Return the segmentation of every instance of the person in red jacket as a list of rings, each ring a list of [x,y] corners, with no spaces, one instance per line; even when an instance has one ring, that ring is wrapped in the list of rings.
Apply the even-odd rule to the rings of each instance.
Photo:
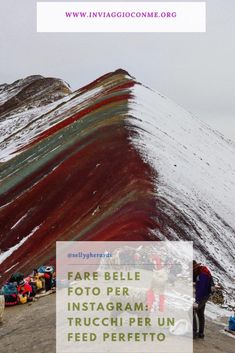
[[[26,298],[26,302],[28,301],[32,301],[33,299],[32,293],[33,295],[33,293],[31,285],[24,280],[23,280],[19,282],[18,289],[18,294],[20,298]]]
[[[197,263],[194,259],[193,264],[193,281],[195,284],[195,302],[193,306],[193,338],[204,338],[205,318],[205,311],[206,303],[208,300],[211,293],[212,286],[214,285],[213,278],[208,268],[199,263]],[[198,319],[199,328],[197,324]]]

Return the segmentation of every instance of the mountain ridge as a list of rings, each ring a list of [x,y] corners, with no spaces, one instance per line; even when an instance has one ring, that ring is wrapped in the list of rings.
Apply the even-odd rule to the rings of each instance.
[[[200,260],[206,260],[231,287],[234,274],[231,264],[234,260],[234,183],[235,163],[233,155],[235,146],[167,98],[141,84],[124,70],[120,69],[102,76],[91,83],[52,102],[45,100],[42,93],[42,104],[25,111],[16,112],[6,118],[7,124],[0,119],[1,142],[0,167],[1,184],[0,207],[0,219],[3,225],[0,235],[0,247],[6,259],[2,262],[4,279],[16,266],[23,271],[42,263],[54,261],[56,240],[176,240],[181,239],[194,241],[196,257]],[[24,256],[28,251],[30,262]]]

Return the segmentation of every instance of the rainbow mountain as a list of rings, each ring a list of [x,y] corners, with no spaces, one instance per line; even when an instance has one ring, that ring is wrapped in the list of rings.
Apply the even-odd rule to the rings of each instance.
[[[218,133],[166,97],[141,84],[124,70],[120,69],[102,76],[84,87],[73,92],[63,80],[38,76],[31,76],[13,83],[0,85],[0,251],[1,281],[5,280],[14,271],[30,272],[33,268],[42,264],[55,262],[55,240],[178,240],[193,241],[196,258],[209,264],[218,277],[231,288],[234,284],[235,265],[235,144]]]

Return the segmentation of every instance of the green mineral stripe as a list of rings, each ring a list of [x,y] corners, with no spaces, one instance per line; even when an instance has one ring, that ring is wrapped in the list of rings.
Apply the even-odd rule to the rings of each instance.
[[[107,117],[114,116],[116,122],[124,119],[128,111],[127,104],[120,104],[108,109],[108,105],[104,109],[90,113],[84,117],[38,143],[33,147],[17,156],[13,159],[5,163],[0,169],[0,178],[2,179],[0,195],[8,191],[49,161],[54,158],[60,153],[79,141],[81,141],[91,133],[97,130],[102,126],[112,123],[112,119],[107,120]],[[74,153],[75,153],[84,146],[80,146]],[[63,142],[61,145],[61,139]]]

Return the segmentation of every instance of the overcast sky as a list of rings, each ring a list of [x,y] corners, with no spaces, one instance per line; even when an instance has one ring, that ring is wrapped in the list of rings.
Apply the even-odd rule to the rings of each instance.
[[[234,44],[235,34],[235,0],[207,0],[207,33],[189,34],[171,34],[167,33],[153,34],[108,34],[51,33],[36,33],[36,0],[0,0],[0,83],[9,83],[17,79],[34,74],[59,77],[65,80],[75,89],[88,83],[104,73],[121,67],[136,77],[140,81],[168,96],[187,109],[235,141],[235,48]]]

